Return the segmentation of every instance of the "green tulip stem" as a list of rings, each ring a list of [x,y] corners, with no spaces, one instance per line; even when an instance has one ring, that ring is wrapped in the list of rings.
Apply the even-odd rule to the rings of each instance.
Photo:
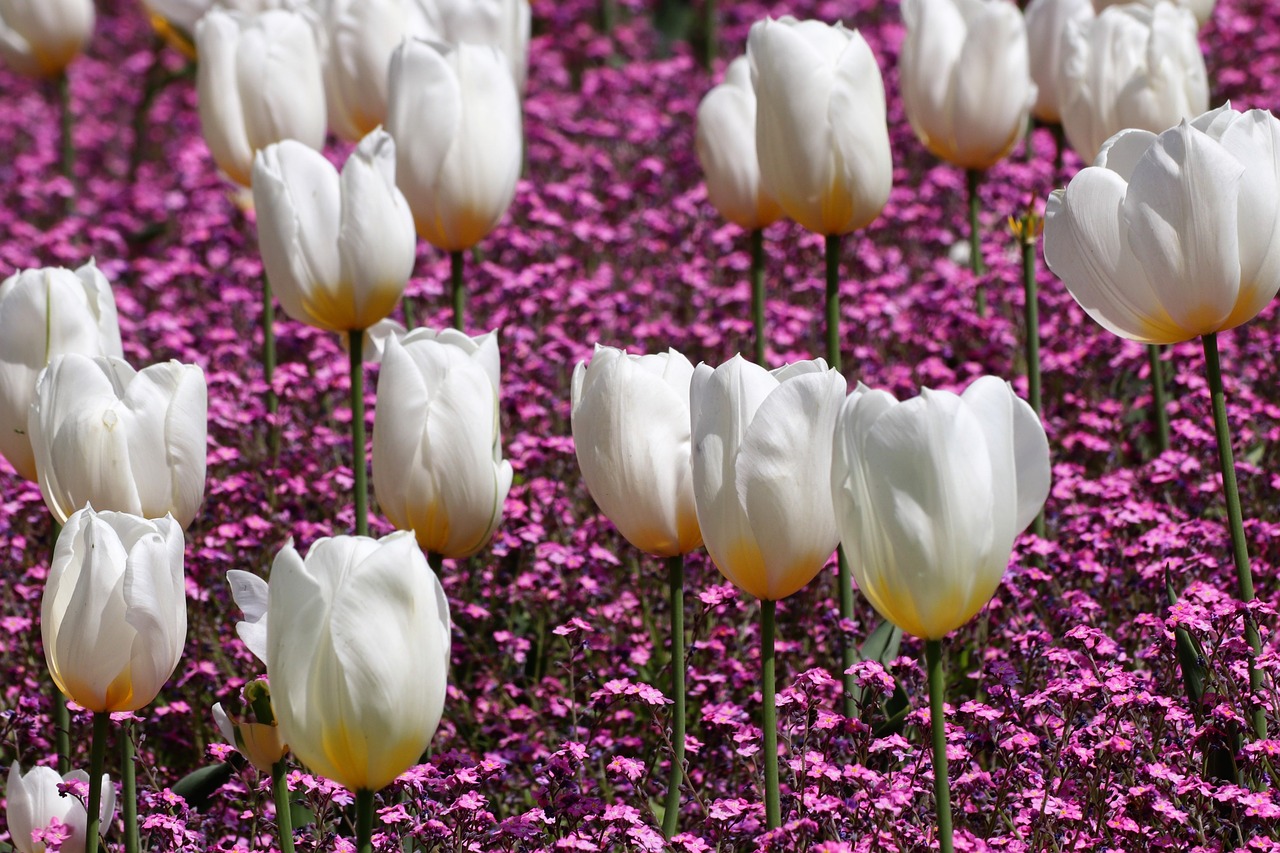
[[[1158,454],[1170,449],[1170,432],[1167,409],[1168,401],[1161,358],[1161,347],[1155,343],[1146,345],[1151,377],[1153,399],[1152,404],[1152,423],[1156,433]]]
[[[926,655],[933,753],[935,806],[940,853],[952,853],[953,849],[951,804],[947,762],[944,702],[945,683],[942,665],[941,640],[926,640],[925,649]]]
[[[1019,228],[1015,229],[1021,243],[1024,292],[1025,350],[1027,369],[1029,403],[1037,416],[1043,421],[1040,350],[1040,330],[1038,304],[1037,261],[1037,239],[1041,231],[1042,220],[1030,213],[1018,222]],[[1043,507],[1033,522],[1033,533],[1042,540],[1047,535]]]
[[[70,715],[67,705],[67,699],[51,676],[52,695],[51,696],[55,746],[57,757],[57,769],[60,776],[71,771],[70,756]],[[56,547],[62,528],[56,517],[51,516],[50,539],[49,551],[51,559]]]
[[[686,726],[686,701],[684,633],[684,555],[677,555],[667,558],[669,596],[671,613],[671,674],[672,680],[671,695],[674,702],[672,732],[673,755],[670,779],[662,825],[664,837],[668,839],[677,833],[685,752]]]
[[[599,13],[599,21],[601,32],[607,36],[612,36],[616,24],[617,14],[617,5],[616,0],[600,0]]]
[[[718,52],[718,43],[719,35],[718,31],[717,4],[716,0],[704,0],[704,26],[706,42],[706,47],[704,61],[704,69],[710,73],[714,71],[715,62]]]
[[[1054,170],[1053,175],[1055,186],[1057,181],[1057,176],[1062,173],[1064,162],[1064,155],[1067,144],[1063,125],[1060,122],[1050,125],[1055,142],[1055,147]]]
[[[968,193],[970,252],[971,269],[975,276],[982,276],[986,271],[982,255],[981,236],[979,220],[981,202],[978,189],[983,175],[982,171],[975,169],[967,169],[966,173]],[[985,290],[980,281],[976,286],[976,310],[979,318],[985,318],[987,313],[987,303]]]
[[[1256,599],[1244,529],[1222,381],[1219,353],[1216,332],[1202,336],[1212,405],[1234,561],[1237,574],[1239,598],[1246,603]],[[1256,625],[1251,615],[1247,615],[1245,623],[1246,638],[1255,655],[1249,664],[1250,691],[1256,695],[1262,688],[1262,674],[1255,662],[1262,649]],[[1259,707],[1252,712],[1252,722],[1255,735],[1260,739],[1267,738],[1267,725],[1263,709]]]
[[[278,400],[274,387],[274,376],[276,365],[276,345],[274,328],[275,316],[272,289],[264,268],[262,279],[262,313],[261,318],[263,337],[262,359],[266,389],[266,404],[269,415],[274,416],[278,411]],[[269,431],[269,449],[273,464],[278,460],[280,449],[280,427],[273,416]]]
[[[427,555],[428,564],[439,579],[443,580],[443,564],[444,556],[438,553],[430,552]]]
[[[60,107],[60,165],[62,174],[72,185],[72,193],[67,202],[67,213],[73,212],[75,203],[75,177],[74,173],[75,153],[73,133],[74,118],[69,77],[65,70],[56,78]]]
[[[825,308],[827,361],[830,367],[842,373],[842,363],[840,349],[840,318],[839,297],[840,253],[841,235],[831,234],[826,236],[825,249],[826,271],[826,304]]]
[[[852,638],[845,636],[843,632],[839,632],[841,636],[842,662],[843,710],[846,718],[852,719],[857,717],[857,706],[855,699],[857,692],[856,675],[850,671],[859,660],[859,655]],[[852,618],[854,603],[853,587],[850,568],[842,544],[837,549],[841,621]]]
[[[294,853],[294,847],[290,795],[287,778],[288,767],[287,758],[283,757],[278,761],[274,763],[271,770],[273,795],[276,813],[277,832],[281,853]]]
[[[407,293],[402,295],[401,305],[406,330],[413,330],[416,326],[416,313],[413,299]]]
[[[137,813],[137,796],[135,751],[130,724],[126,723],[121,729],[121,770],[125,848],[126,853],[140,853]]]
[[[366,789],[356,791],[356,853],[372,853],[372,834],[374,815],[374,792]]]
[[[771,830],[781,827],[778,765],[776,689],[775,676],[775,622],[776,600],[761,600],[762,627],[761,650],[762,694],[762,727],[764,743],[763,755],[765,782],[765,804],[767,828]]]
[[[463,275],[465,258],[463,251],[454,251],[450,253],[451,267],[451,290],[453,310],[453,328],[460,331],[464,330],[465,318],[466,294]]]
[[[350,400],[352,419],[352,461],[354,477],[355,530],[357,536],[368,536],[367,486],[365,411],[363,372],[363,352],[364,330],[348,331],[350,363]]]
[[[766,348],[765,313],[766,294],[764,276],[765,259],[763,239],[763,229],[756,229],[750,232],[751,274],[751,297],[752,317],[754,329],[755,361],[759,366],[766,366]]]
[[[94,712],[90,759],[89,782],[89,796],[87,808],[87,820],[85,832],[85,853],[98,853],[102,790],[102,778],[105,760],[105,753],[109,734],[110,712]]]

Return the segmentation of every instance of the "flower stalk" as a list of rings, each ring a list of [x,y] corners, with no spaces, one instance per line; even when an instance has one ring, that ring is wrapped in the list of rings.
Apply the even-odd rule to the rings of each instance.
[[[1170,432],[1167,409],[1168,399],[1164,378],[1164,372],[1161,359],[1162,348],[1156,344],[1148,344],[1146,347],[1151,377],[1153,398],[1152,403],[1152,423],[1156,436],[1158,453],[1162,454],[1170,449]]]
[[[937,640],[926,640],[926,657],[930,710],[934,774],[935,808],[939,849],[940,853],[952,853],[953,849],[951,803],[947,760],[944,704],[945,682],[942,666],[941,642]]]
[[[270,281],[264,269],[262,280],[262,310],[261,319],[263,335],[262,361],[266,388],[266,404],[270,422],[269,431],[269,451],[273,463],[278,460],[280,448],[280,428],[275,419],[278,409],[278,400],[274,387],[274,376],[276,365],[276,345],[274,329],[275,318],[273,297]]]
[[[781,827],[777,740],[777,721],[775,667],[775,626],[776,600],[763,599],[761,603],[762,625],[761,656],[762,690],[762,727],[764,743],[765,806],[767,827],[771,830]]]
[[[667,558],[669,596],[671,612],[671,666],[673,710],[672,736],[673,752],[671,774],[662,825],[664,837],[670,839],[678,830],[679,812],[685,753],[686,725],[686,700],[684,634],[684,555],[678,555]]]
[[[980,203],[979,188],[983,172],[977,169],[966,169],[968,196],[970,251],[970,263],[973,274],[977,277],[984,275],[986,270],[982,255],[981,236],[979,219]],[[976,285],[976,311],[979,318],[984,319],[987,314],[987,298],[983,285],[979,281]]]
[[[752,317],[754,330],[755,362],[762,366],[766,366],[766,352],[765,309],[766,295],[764,277],[764,269],[765,259],[763,241],[763,229],[757,228],[750,231]]]
[[[85,840],[85,853],[98,853],[100,836],[99,831],[101,818],[102,778],[105,760],[105,753],[109,732],[110,712],[95,712],[93,719],[93,729],[90,754],[89,791]]]
[[[67,201],[67,213],[73,212],[75,204],[75,153],[73,133],[74,129],[74,117],[69,78],[65,69],[58,77],[56,82],[60,106],[60,163],[61,173],[72,186],[72,192]]]
[[[1024,291],[1025,357],[1028,382],[1028,402],[1037,416],[1043,423],[1038,296],[1036,244],[1043,231],[1043,219],[1031,206],[1021,218],[1009,217],[1010,227],[1021,248]],[[1043,507],[1033,522],[1033,533],[1042,540],[1046,534]]]
[[[453,313],[453,327],[461,332],[464,328],[465,320],[466,294],[463,276],[465,259],[463,251],[458,250],[450,252],[451,270],[451,290]]]
[[[355,534],[361,536],[368,536],[366,441],[363,371],[363,350],[364,330],[357,329],[348,331],[350,363],[350,401],[352,416],[352,450],[354,482]]]
[[[121,770],[123,809],[123,817],[125,836],[125,853],[140,853],[138,827],[135,751],[130,724],[126,723],[121,729]]]
[[[356,847],[357,853],[372,853],[372,832],[374,813],[374,792],[366,789],[356,791]]]
[[[52,716],[54,728],[54,737],[57,756],[57,768],[59,775],[64,775],[70,771],[70,715],[67,705],[67,698],[55,682],[51,678],[52,692]],[[55,516],[51,516],[50,541],[49,553],[51,561],[62,527]]]

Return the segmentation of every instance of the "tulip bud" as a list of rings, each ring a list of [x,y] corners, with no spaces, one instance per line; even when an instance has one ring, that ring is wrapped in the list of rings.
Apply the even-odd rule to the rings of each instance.
[[[1215,0],[1175,0],[1177,6],[1192,12],[1199,26],[1206,24],[1211,17],[1215,4]],[[1125,5],[1136,2],[1141,3],[1149,8],[1153,8],[1165,0],[1091,0],[1095,10],[1099,15],[1108,7],[1119,5]]]
[[[81,51],[94,31],[95,15],[92,0],[0,0],[0,56],[12,69],[27,76],[49,78],[59,76]]]
[[[84,770],[74,770],[61,777],[50,767],[36,766],[23,775],[16,760],[10,766],[6,790],[6,816],[11,842],[19,853],[44,853],[46,844],[34,840],[32,835],[48,828],[55,819],[67,833],[59,849],[63,853],[83,853],[86,845],[87,810],[77,796],[59,793],[59,785],[66,782],[80,782],[87,786],[90,778]],[[105,832],[115,817],[115,792],[108,776],[104,774],[101,781],[100,832]]]
[[[439,723],[445,697],[451,638],[448,602],[442,588],[410,534],[400,532],[379,540],[348,536],[320,539],[303,559],[289,542],[276,558],[271,571],[268,628],[267,669],[280,736],[309,769],[352,790],[379,790],[417,762]]]
[[[1050,488],[1048,441],[1038,417],[1002,380],[986,376],[974,382],[962,395],[925,389],[918,398],[900,403],[886,392],[859,387],[843,404],[836,429],[831,480],[841,541],[857,586],[881,615],[907,633],[935,641],[971,619],[994,595],[1009,561],[1014,539],[1039,514]]]
[[[0,452],[21,476],[34,482],[37,478],[36,464],[27,429],[29,410],[35,398],[37,378],[52,357],[73,352],[89,356],[122,356],[116,306],[110,285],[92,261],[74,271],[55,267],[22,271],[0,283]]]
[[[184,529],[192,522],[203,499],[206,466],[207,392],[202,369],[174,361],[135,371],[119,357],[92,358],[74,353],[54,358],[38,379],[35,401],[30,410],[28,426],[42,493],[49,509],[60,522],[86,504],[156,519],[170,513]]]
[[[47,665],[58,688],[72,700],[93,712],[136,711],[151,702],[172,673],[181,656],[186,634],[186,599],[183,569],[184,540],[182,529],[170,516],[154,521],[119,512],[96,512],[88,506],[69,517],[57,541],[42,600],[41,629]]]
[[[361,140],[339,174],[322,154],[290,139],[270,146],[257,154],[253,171],[253,196],[264,269],[287,315],[301,322],[330,331],[364,330],[387,316],[395,307],[412,272],[416,246],[413,219],[405,199],[395,185],[395,145],[391,137],[379,128]]]
[[[322,68],[312,28],[301,12],[271,10],[255,15],[228,13],[214,8],[196,24],[196,44],[200,59],[197,69],[197,89],[202,132],[216,164],[233,182],[249,187],[255,152],[275,142],[290,138],[316,150],[323,146],[327,126]]]
[[[686,553],[702,545],[693,495],[690,455],[689,389],[694,367],[677,351],[637,357],[620,350],[597,345],[590,367],[580,361],[574,371],[572,389],[572,429],[579,466],[592,497],[632,545],[645,552],[665,557]]]
[[[782,212],[777,203],[762,189],[755,137],[757,104],[750,76],[750,60],[744,56],[736,59],[729,65],[724,81],[704,97],[697,110],[696,153],[705,175],[709,200],[726,219],[748,230],[760,229],[779,218]]]
[[[513,199],[522,164],[521,107],[516,87],[504,57],[498,49],[467,44],[448,46],[408,38],[394,53],[390,65],[387,129],[397,141],[397,181],[412,210],[418,234],[437,248],[451,252],[467,249],[479,242],[497,225]]]
[[[419,328],[400,339],[387,338],[379,382],[372,443],[372,481],[379,505],[396,528],[414,531],[422,549],[454,559],[474,554],[488,542],[500,520],[513,475],[510,463],[502,459],[498,417],[499,391],[499,355],[495,331],[471,339],[459,331]]]
[[[861,34],[841,26],[786,18],[760,21],[752,25],[747,43],[752,80],[757,99],[756,146],[763,190],[777,201],[784,212],[808,230],[825,235],[844,234],[865,226],[878,216],[888,199],[892,175],[883,81],[874,56]]]
[[[1091,0],[1032,0],[1027,4],[1024,15],[1028,42],[1031,75],[1037,91],[1032,112],[1037,119],[1050,124],[1061,123],[1061,105],[1063,100],[1062,61],[1067,27],[1076,21],[1085,22],[1095,17]]]
[[[1037,90],[1031,79],[1025,22],[1017,7],[1006,0],[903,0],[902,13],[907,30],[899,65],[904,107],[915,134],[931,153],[959,168],[984,171],[1005,157],[1022,137]]]
[[[847,386],[843,377],[821,359],[797,362],[770,372],[737,356],[715,369],[701,363],[694,372],[690,390],[691,404],[693,486],[698,520],[708,552],[723,575],[741,589],[761,600],[783,599],[805,586],[822,568],[836,546],[838,537],[829,492],[832,429]]]
[[[526,85],[529,43],[531,32],[531,9],[528,0],[417,0],[415,6],[425,25],[426,38],[457,45],[462,43],[491,46],[501,50],[507,61],[519,91],[523,92]]]
[[[1125,130],[1106,142],[1094,166],[1078,172],[1065,190],[1054,191],[1047,204],[1044,231],[1044,258],[1087,314],[1112,333],[1143,343],[1169,344],[1236,327],[1258,315],[1280,288],[1280,121],[1260,109],[1241,114],[1225,106],[1157,135],[1141,130]]]
[[[212,714],[220,733],[226,741],[237,749],[255,768],[264,773],[272,773],[273,766],[288,754],[288,746],[281,740],[271,703],[270,689],[265,679],[256,679],[245,686],[244,694],[254,720],[230,714],[217,702],[212,708]]]
[[[1183,120],[1203,113],[1208,107],[1208,85],[1204,60],[1199,47],[1194,16],[1188,11],[1162,2],[1152,10],[1136,3],[1107,9],[1095,18],[1079,21],[1066,28],[1061,70],[1061,108],[1063,129],[1070,144],[1085,161],[1092,161],[1108,138],[1126,128],[1136,128],[1159,133]]]

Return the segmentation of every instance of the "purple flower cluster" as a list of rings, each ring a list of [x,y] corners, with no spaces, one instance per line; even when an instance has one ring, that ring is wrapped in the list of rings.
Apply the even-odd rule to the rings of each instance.
[[[470,332],[501,328],[503,447],[516,472],[501,529],[480,556],[444,564],[454,623],[452,674],[444,718],[426,760],[380,794],[376,850],[711,850],[916,851],[933,843],[933,797],[922,645],[907,637],[896,661],[857,664],[858,715],[841,714],[839,660],[843,638],[863,639],[879,621],[862,599],[852,620],[840,619],[835,567],[778,607],[778,668],[783,828],[767,834],[761,799],[757,611],[698,554],[687,574],[689,734],[681,833],[665,843],[656,817],[671,770],[668,621],[662,566],[637,555],[595,509],[577,472],[569,426],[569,375],[597,341],[644,353],[673,348],[714,365],[751,348],[747,237],[710,208],[693,151],[694,109],[714,81],[683,43],[663,43],[642,0],[619,0],[620,22],[611,37],[598,31],[596,0],[536,4],[525,122],[528,164],[509,216],[467,264]],[[1145,351],[1094,326],[1047,270],[1040,270],[1045,419],[1054,458],[1046,537],[1021,536],[1005,581],[983,614],[948,639],[947,737],[959,851],[1280,849],[1280,739],[1252,739],[1247,721],[1258,706],[1280,727],[1277,645],[1280,457],[1280,336],[1274,308],[1220,340],[1258,602],[1237,602],[1200,344],[1170,347],[1172,450],[1155,457]],[[220,744],[208,710],[262,671],[236,636],[227,569],[263,573],[289,536],[299,545],[352,529],[347,360],[336,337],[279,317],[278,416],[268,416],[259,357],[261,267],[253,224],[233,202],[203,143],[185,59],[156,43],[134,0],[104,0],[89,51],[70,68],[78,169],[74,187],[58,175],[58,112],[52,91],[0,68],[0,271],[95,260],[115,287],[126,357],[139,366],[173,358],[201,365],[209,386],[209,475],[204,508],[186,535],[190,631],[182,663],[160,698],[129,726],[137,747],[142,841],[149,851],[252,851],[275,845],[271,784]],[[975,276],[948,254],[967,232],[963,174],[932,159],[910,133],[897,92],[896,60],[904,32],[896,2],[807,0],[794,4],[720,3],[721,68],[758,17],[788,13],[858,26],[884,69],[895,165],[893,194],[880,220],[845,243],[842,302],[846,375],[905,397],[925,386],[958,390],[983,373],[1009,377],[1023,395],[1021,256],[1004,223],[1063,184],[1081,163],[1070,151],[1055,175],[1053,136],[1038,129],[981,183],[989,316],[974,313]],[[52,539],[40,492],[0,463],[0,754],[25,766],[51,761],[50,693],[37,621]],[[1267,108],[1280,84],[1280,22],[1266,0],[1222,0],[1202,35],[1216,104]],[[823,353],[822,239],[783,222],[766,229],[769,356],[776,363]],[[350,793],[298,770],[290,774],[300,850],[351,850]],[[421,325],[447,326],[448,258],[423,245],[409,290]],[[226,762],[225,780],[212,794],[184,799],[171,790],[192,771]],[[1249,693],[1246,611],[1262,632],[1265,691]],[[88,714],[72,714],[75,766],[87,767]],[[1188,649],[1200,696],[1189,700],[1180,650]],[[174,76],[141,114],[146,81]],[[281,429],[280,457],[269,454],[270,426]],[[370,365],[369,422],[378,368]],[[374,508],[374,534],[391,530]]]

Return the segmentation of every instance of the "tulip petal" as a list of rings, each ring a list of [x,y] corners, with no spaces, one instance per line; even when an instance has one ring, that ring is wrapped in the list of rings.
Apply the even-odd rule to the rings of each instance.
[[[967,35],[952,73],[951,112],[953,147],[947,158],[956,165],[969,169],[987,169],[1005,157],[1024,133],[1027,115],[1034,97],[1030,76],[1025,25],[1017,8],[1009,2],[985,3],[976,17],[968,23]]]
[[[887,125],[884,84],[875,57],[861,34],[854,31],[835,69],[835,78],[827,111],[827,120],[830,127],[836,174],[844,177],[839,186],[847,188],[848,192],[833,190],[825,201],[823,217],[831,227],[826,233],[846,233],[865,227],[878,217],[889,197],[893,172]]]
[[[1273,299],[1280,287],[1280,198],[1280,122],[1267,111],[1253,110],[1239,117],[1224,130],[1220,140],[1223,147],[1245,166],[1238,202],[1238,218],[1241,276],[1241,292],[1236,305],[1222,328],[1232,328],[1253,318]]]

